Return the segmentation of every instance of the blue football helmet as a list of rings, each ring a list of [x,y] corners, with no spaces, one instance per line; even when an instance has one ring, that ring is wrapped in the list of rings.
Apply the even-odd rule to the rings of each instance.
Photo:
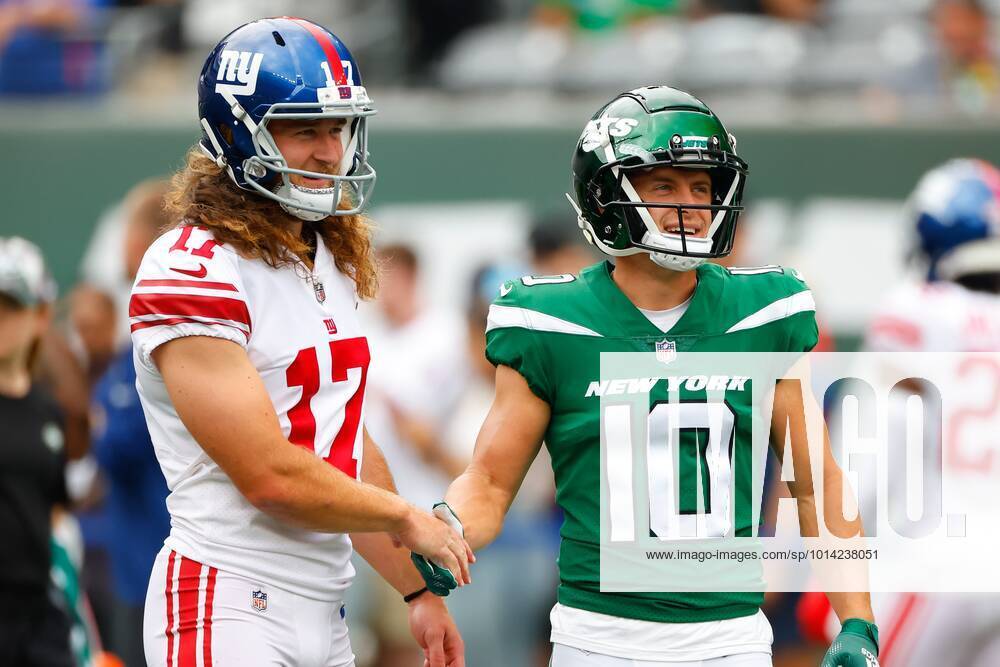
[[[331,216],[359,213],[369,198],[376,176],[367,153],[367,117],[377,112],[361,81],[361,76],[352,54],[332,32],[307,20],[290,17],[259,19],[240,27],[222,39],[207,58],[199,78],[199,113],[202,129],[201,148],[227,173],[237,186],[279,202],[286,211],[302,220],[315,221]],[[348,118],[341,133],[345,154],[334,175],[290,168],[274,141],[267,124],[274,119]],[[307,188],[291,183],[290,174],[329,180],[333,185],[323,188]]]
[[[928,268],[928,280],[953,280],[966,275],[1000,272],[1000,170],[987,162],[975,159],[954,159],[926,173],[919,182],[909,202],[916,228],[920,253],[926,261]]]

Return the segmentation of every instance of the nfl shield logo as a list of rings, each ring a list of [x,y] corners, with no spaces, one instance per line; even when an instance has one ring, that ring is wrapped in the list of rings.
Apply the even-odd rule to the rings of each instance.
[[[318,302],[322,303],[326,301],[326,296],[324,286],[322,282],[318,281],[313,283],[315,297]]]
[[[675,341],[664,340],[655,343],[655,347],[656,357],[658,361],[663,363],[668,364],[675,360],[677,355]]]
[[[252,596],[251,605],[254,610],[260,612],[266,611],[267,607],[267,593],[260,589],[252,590]]]
[[[339,86],[338,89],[340,99],[351,99],[352,95],[352,91],[351,87],[345,86]]]

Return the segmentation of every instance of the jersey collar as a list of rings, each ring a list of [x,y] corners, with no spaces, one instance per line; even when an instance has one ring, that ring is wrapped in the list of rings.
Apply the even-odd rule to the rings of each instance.
[[[668,332],[664,333],[645,317],[611,278],[614,267],[610,261],[605,261],[581,271],[580,277],[588,286],[608,313],[609,321],[617,325],[617,335],[629,337],[641,336],[656,337],[704,334],[704,323],[712,321],[711,310],[717,307],[722,290],[721,272],[725,270],[718,265],[705,263],[697,268],[697,283],[686,312]]]

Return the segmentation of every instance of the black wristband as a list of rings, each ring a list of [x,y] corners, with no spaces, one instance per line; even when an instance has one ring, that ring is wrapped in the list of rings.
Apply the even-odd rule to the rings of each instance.
[[[426,586],[422,588],[403,597],[404,602],[408,603],[417,598],[423,594],[428,592],[429,590]]]

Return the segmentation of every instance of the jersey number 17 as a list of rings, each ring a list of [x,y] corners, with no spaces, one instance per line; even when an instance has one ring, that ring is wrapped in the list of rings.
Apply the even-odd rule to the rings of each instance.
[[[360,369],[360,380],[357,388],[344,405],[344,421],[333,441],[325,460],[349,476],[357,478],[357,457],[354,452],[360,420],[370,354],[366,337],[353,338],[330,341],[331,369],[331,378],[334,383],[349,382],[348,369]],[[320,372],[316,347],[301,349],[285,373],[288,387],[302,387],[302,394],[299,400],[287,413],[291,425],[289,441],[297,445],[315,450],[316,422],[311,405],[311,401],[320,388]]]

